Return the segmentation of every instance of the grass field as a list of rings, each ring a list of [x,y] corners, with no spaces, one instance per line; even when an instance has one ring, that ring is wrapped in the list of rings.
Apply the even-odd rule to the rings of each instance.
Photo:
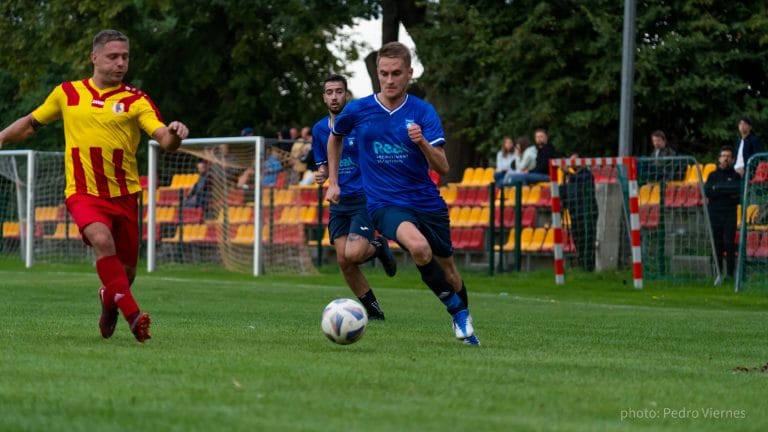
[[[622,276],[574,275],[565,287],[554,286],[551,272],[499,275],[465,274],[481,348],[465,347],[453,338],[449,316],[411,268],[391,280],[376,270],[367,271],[387,315],[387,322],[372,322],[361,342],[348,346],[333,345],[322,335],[318,323],[323,306],[333,298],[351,296],[335,269],[328,265],[319,277],[254,277],[205,268],[180,268],[139,275],[133,291],[139,302],[153,316],[152,339],[143,345],[135,342],[122,318],[114,338],[105,341],[98,336],[97,279],[92,266],[38,264],[31,270],[8,258],[0,260],[0,430],[5,431],[391,431],[463,431],[768,430],[768,374],[759,371],[739,372],[736,367],[757,368],[768,363],[766,348],[768,297],[764,294],[734,294],[731,287],[655,287],[650,281],[642,291],[622,283]]]

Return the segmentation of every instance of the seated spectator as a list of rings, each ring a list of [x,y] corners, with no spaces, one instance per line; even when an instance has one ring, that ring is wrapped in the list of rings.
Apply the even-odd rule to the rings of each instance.
[[[269,153],[262,166],[262,186],[274,186],[277,182],[278,175],[282,170],[282,164],[277,155],[278,149],[275,147],[269,147]],[[239,177],[237,183],[237,187],[241,189],[252,189],[254,186],[254,166],[248,166]]]
[[[208,204],[210,193],[210,186],[208,182],[208,167],[207,162],[201,160],[197,162],[197,168],[199,177],[184,200],[184,207],[200,207],[205,210]]]
[[[496,155],[496,165],[494,175],[494,181],[498,184],[502,182],[506,174],[516,170],[517,161],[521,155],[517,153],[517,149],[514,142],[511,137],[505,136],[503,139],[501,148]]]
[[[504,182],[507,184],[521,183],[522,184],[529,184],[541,182],[547,182],[550,180],[549,171],[549,160],[558,156],[554,147],[549,141],[548,135],[545,129],[540,128],[535,131],[535,140],[537,148],[536,162],[533,168],[526,172],[513,173],[505,177]]]

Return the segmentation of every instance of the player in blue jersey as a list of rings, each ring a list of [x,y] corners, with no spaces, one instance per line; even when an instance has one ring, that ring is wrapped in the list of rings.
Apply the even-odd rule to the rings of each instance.
[[[343,167],[342,150],[342,136],[354,135],[359,151],[359,167],[362,175],[369,213],[377,230],[387,238],[395,240],[410,253],[425,283],[445,305],[453,319],[455,336],[469,345],[479,345],[468,309],[467,291],[454,262],[447,205],[427,172],[431,168],[442,176],[447,174],[449,167],[443,147],[445,140],[440,120],[432,105],[406,92],[412,74],[410,50],[401,43],[393,42],[384,45],[378,53],[377,70],[382,92],[350,102],[335,119],[328,145],[329,187],[325,198],[332,203],[339,201],[341,175]]]
[[[361,176],[358,164],[358,149],[353,134],[344,138],[338,177],[341,194],[338,202],[331,205],[328,228],[331,241],[335,249],[338,264],[348,285],[365,307],[369,318],[375,320],[384,320],[384,315],[373,291],[358,265],[376,257],[380,259],[387,274],[392,277],[396,272],[396,262],[389,249],[387,240],[381,237],[374,238],[374,229],[367,211]],[[330,114],[315,124],[312,130],[312,147],[316,166],[315,181],[322,185],[328,177],[327,154],[327,142],[334,119],[343,109],[347,100],[347,81],[342,75],[332,75],[323,82],[323,100]]]

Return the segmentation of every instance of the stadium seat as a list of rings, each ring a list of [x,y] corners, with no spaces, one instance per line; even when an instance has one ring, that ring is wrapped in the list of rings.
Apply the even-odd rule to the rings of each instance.
[[[300,219],[301,223],[308,225],[317,225],[318,223],[317,208],[315,204],[310,206],[302,206],[300,212]]]
[[[525,252],[539,252],[545,239],[548,229],[544,227],[539,227],[534,229],[531,237],[528,242],[522,242],[521,250]]]
[[[476,227],[465,230],[466,231],[463,235],[464,242],[463,247],[466,250],[483,250],[484,246],[484,232],[483,228]]]
[[[450,186],[446,186],[440,187],[440,193],[444,200],[448,206],[452,206],[456,199],[458,188],[452,185]]]
[[[459,184],[461,186],[468,186],[472,185],[472,182],[474,178],[475,172],[475,168],[473,167],[468,167],[464,170],[462,178]]]
[[[494,217],[496,227],[501,227],[503,223],[503,227],[513,227],[515,223],[515,208],[511,207],[505,206],[502,213],[497,207],[496,209]]]
[[[524,186],[523,200],[522,202],[523,206],[535,206],[538,202],[541,195],[541,185],[536,184],[528,186]],[[527,194],[525,191],[527,188]]]
[[[42,237],[46,239],[59,240],[81,240],[81,235],[78,226],[73,222],[68,223],[60,222],[56,224],[55,231],[50,235],[45,235]]]
[[[254,226],[251,224],[242,224],[237,227],[237,230],[234,236],[230,241],[235,244],[246,245],[252,245],[254,241]]]
[[[536,222],[536,208],[532,206],[528,206],[523,208],[521,220],[521,227],[534,227]]]
[[[490,206],[490,192],[487,186],[478,187],[475,193],[474,200],[474,205],[483,206]]]
[[[686,207],[697,207],[702,205],[702,197],[701,192],[698,185],[691,185],[686,188],[687,197],[684,205]]]
[[[702,171],[702,178],[704,182],[706,182],[710,174],[715,171],[717,167],[716,164],[712,163],[707,163],[704,167]]]
[[[572,234],[570,230],[565,230],[564,228],[563,233],[563,240],[564,238],[563,247],[563,253],[571,253],[576,251],[574,240]]]
[[[202,223],[204,216],[203,209],[199,207],[184,207],[179,215],[179,222],[188,223]]]
[[[548,186],[544,186],[540,188],[540,195],[538,201],[534,205],[538,207],[551,207],[551,188]]]
[[[758,164],[755,173],[750,183],[759,183],[768,181],[768,161],[763,161]]]
[[[507,238],[504,244],[500,246],[498,245],[494,246],[494,249],[497,251],[501,250],[506,251],[511,251],[515,249],[515,229],[511,229],[508,234]]]
[[[760,245],[761,241],[761,233],[756,231],[749,231],[747,234],[746,252],[748,257],[754,257]]]
[[[21,229],[20,224],[17,222],[7,221],[2,223],[2,238],[19,238]]]
[[[177,206],[183,201],[184,193],[183,189],[159,188],[157,192],[157,197],[156,204],[159,206]]]
[[[658,205],[647,206],[645,221],[644,227],[643,225],[642,212],[641,215],[641,226],[647,229],[654,230],[658,228],[660,221],[660,206]]]
[[[554,235],[555,229],[549,228],[546,232],[545,236],[541,245],[541,252],[549,252],[553,251],[554,247]]]
[[[640,186],[638,194],[638,203],[640,207],[646,206],[646,205],[650,204],[651,194],[655,185],[654,183],[648,183]]]
[[[227,206],[240,206],[244,205],[245,201],[245,190],[237,188],[233,188],[228,190],[227,195]]]
[[[755,252],[754,257],[760,259],[764,259],[768,258],[768,232],[763,232],[761,236],[760,243],[756,251]]]

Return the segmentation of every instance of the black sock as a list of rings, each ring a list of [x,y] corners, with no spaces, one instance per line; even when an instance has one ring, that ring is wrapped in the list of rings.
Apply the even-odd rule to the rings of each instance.
[[[462,286],[461,290],[457,293],[462,300],[465,306],[469,307],[468,302],[468,296],[466,287],[463,280],[462,281]]]
[[[441,266],[433,259],[424,266],[417,266],[424,282],[445,305],[449,313],[452,314],[466,307],[461,299],[455,292],[453,287],[448,281],[445,273]]]
[[[371,289],[362,296],[358,297],[364,306],[370,318],[372,316],[383,317],[383,312],[372,289]]]

